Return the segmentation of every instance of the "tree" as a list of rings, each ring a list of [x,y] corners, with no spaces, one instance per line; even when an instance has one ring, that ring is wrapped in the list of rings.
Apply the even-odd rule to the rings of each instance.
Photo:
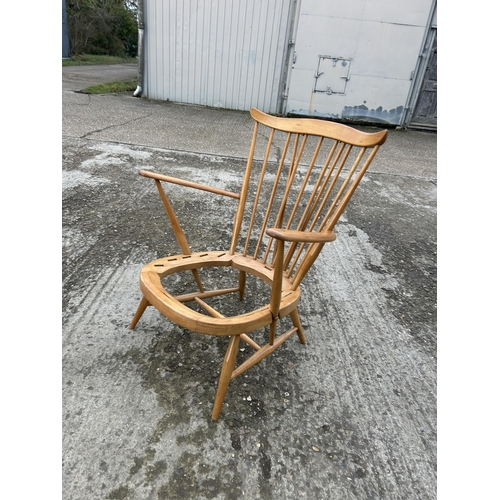
[[[91,54],[135,57],[137,53],[138,37],[137,14],[137,6],[135,1],[127,0],[67,0],[68,28],[72,55]]]

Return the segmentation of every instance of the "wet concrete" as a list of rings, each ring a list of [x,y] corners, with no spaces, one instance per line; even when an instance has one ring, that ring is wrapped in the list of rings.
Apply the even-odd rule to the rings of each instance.
[[[138,276],[143,263],[178,251],[152,181],[137,176],[138,170],[145,168],[237,191],[253,125],[248,114],[133,98],[130,94],[91,96],[74,92],[103,78],[100,68],[79,69],[78,86],[63,70],[63,499],[73,499],[434,499],[436,492],[436,134],[393,130],[337,227],[338,239],[326,247],[304,284],[299,308],[308,343],[304,346],[292,338],[271,356],[231,383],[219,421],[210,418],[220,367],[228,340],[193,334],[176,326],[149,308],[133,332],[127,328],[140,299]],[[235,205],[232,201],[178,188],[169,191],[194,250],[227,247]],[[259,285],[250,283],[250,302],[261,297]],[[118,68],[113,68],[113,79],[120,79]],[[248,354],[248,349],[239,353],[240,361]]]

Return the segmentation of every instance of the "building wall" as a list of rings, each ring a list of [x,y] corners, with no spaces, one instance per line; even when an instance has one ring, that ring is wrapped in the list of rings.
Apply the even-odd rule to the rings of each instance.
[[[400,125],[412,115],[407,103],[416,101],[419,90],[414,84],[414,76],[424,70],[421,66],[423,45],[427,37],[436,0],[233,0],[144,0],[145,31],[144,46],[144,96],[153,99],[166,100],[239,110],[249,110],[252,106],[272,114],[316,116],[347,121]]]
[[[70,59],[70,48],[68,30],[67,16],[66,1],[62,0],[62,59]]]
[[[296,33],[295,59],[290,76],[286,112],[290,114],[327,117],[347,121],[362,121],[391,124],[400,124],[410,90],[414,71],[418,62],[422,43],[425,37],[433,0],[352,0],[348,2],[341,0],[302,0]]]
[[[203,1],[191,0],[144,0],[145,30],[145,52],[144,95],[150,99],[169,100],[239,110],[248,110],[253,106],[271,113],[276,113],[279,102],[280,87],[284,61],[284,48],[286,44],[290,10],[290,0],[237,0],[229,2],[222,0]]]

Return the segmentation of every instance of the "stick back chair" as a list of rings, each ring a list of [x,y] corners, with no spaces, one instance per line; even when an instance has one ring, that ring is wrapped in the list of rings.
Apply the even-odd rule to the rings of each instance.
[[[387,130],[371,133],[365,133],[345,125],[316,119],[273,117],[253,108],[250,112],[255,122],[248,160],[240,192],[236,193],[144,170],[138,174],[154,180],[182,253],[154,260],[143,267],[140,273],[140,286],[143,296],[130,326],[134,328],[147,307],[152,306],[169,319],[185,329],[203,334],[229,337],[229,344],[224,358],[211,419],[218,419],[230,381],[268,356],[295,333],[302,344],[306,343],[297,308],[299,301],[301,283],[318,256],[325,243],[335,240],[334,228],[364,174],[387,136]],[[228,248],[217,251],[192,252],[175,212],[163,188],[164,183],[197,189],[237,200],[232,236]],[[247,273],[267,283],[269,291],[265,305],[249,312],[226,317],[209,304],[211,298],[229,294],[238,294],[240,300],[244,299]],[[237,276],[233,287],[205,291],[199,271],[215,266],[234,268]],[[162,278],[185,271],[192,272],[198,290],[175,296],[168,292],[162,282]],[[239,366],[235,366],[240,340],[246,343],[256,351]],[[293,327],[278,336],[277,323],[288,315]],[[263,328],[267,344],[259,345],[249,334]],[[261,154],[257,150],[261,142],[265,143]]]

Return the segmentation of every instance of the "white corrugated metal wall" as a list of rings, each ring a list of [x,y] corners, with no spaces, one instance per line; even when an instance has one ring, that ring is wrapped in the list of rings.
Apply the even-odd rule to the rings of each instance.
[[[269,113],[278,113],[280,97],[283,92],[286,50],[288,43],[290,16],[290,7],[294,2],[287,0],[144,0],[145,40],[144,96],[151,99],[166,100],[238,110],[247,110],[253,106]]]
[[[401,121],[410,90],[422,43],[425,38],[429,18],[433,11],[435,0],[350,0],[301,0],[294,57],[295,61],[292,66],[285,112],[296,115],[315,116],[352,121],[362,121],[398,125]]]

